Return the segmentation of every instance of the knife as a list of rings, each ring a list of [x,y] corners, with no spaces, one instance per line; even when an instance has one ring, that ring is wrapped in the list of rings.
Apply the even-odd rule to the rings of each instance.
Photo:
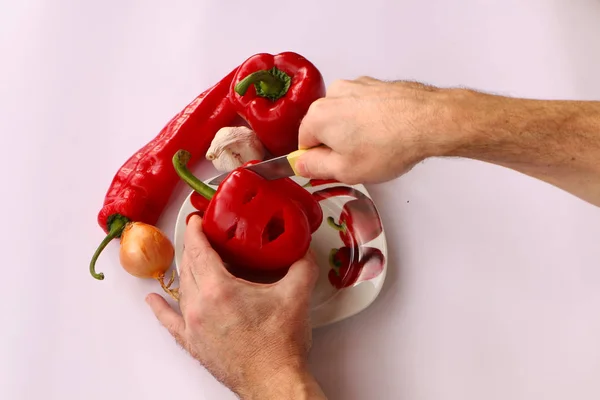
[[[246,166],[244,168],[251,170],[268,180],[273,180],[297,175],[295,168],[295,164],[298,158],[308,150],[297,150],[291,153],[255,164]],[[226,172],[214,178],[207,183],[210,185],[218,185],[228,176],[230,172]]]

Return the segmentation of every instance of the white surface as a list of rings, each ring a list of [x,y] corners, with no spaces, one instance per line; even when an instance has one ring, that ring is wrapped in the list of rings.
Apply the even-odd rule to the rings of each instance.
[[[142,298],[157,285],[130,277],[118,266],[116,242],[104,253],[98,264],[107,279],[101,283],[88,276],[88,260],[102,236],[95,217],[116,168],[196,95],[253,52],[295,50],[313,60],[329,82],[338,77],[350,78],[366,74],[388,79],[415,79],[441,85],[461,85],[526,97],[594,99],[600,97],[600,2],[596,0],[399,1],[293,2],[251,1],[44,1],[0,1],[0,114],[3,224],[2,239],[4,282],[0,304],[0,399],[228,399],[234,397],[180,349],[154,319]],[[395,182],[369,187],[385,221],[391,265],[383,292],[370,308],[347,321],[316,331],[312,367],[331,399],[475,400],[600,399],[600,211],[552,187],[498,167],[455,159],[430,160]],[[181,185],[159,226],[172,233],[176,212],[186,193]],[[205,178],[215,172],[205,164],[197,173]]]

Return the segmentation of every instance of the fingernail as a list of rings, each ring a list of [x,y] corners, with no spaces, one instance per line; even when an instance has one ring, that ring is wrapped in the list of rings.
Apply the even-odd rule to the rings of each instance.
[[[295,165],[295,167],[299,175],[306,177],[308,174],[308,172],[306,167],[306,163],[303,161],[297,161]]]

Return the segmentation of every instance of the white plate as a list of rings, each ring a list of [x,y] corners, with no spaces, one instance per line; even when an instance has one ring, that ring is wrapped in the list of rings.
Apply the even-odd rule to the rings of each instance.
[[[293,177],[294,181],[316,196],[320,193],[335,192],[340,195],[320,200],[320,204],[323,211],[323,223],[312,235],[311,247],[315,254],[320,270],[320,275],[313,294],[311,305],[311,320],[314,328],[333,323],[357,314],[371,304],[379,294],[386,276],[388,255],[385,235],[379,214],[364,185],[349,186],[334,182],[309,181],[305,178]],[[179,211],[174,231],[175,260],[178,273],[182,257],[185,227],[189,216],[198,211],[192,204],[192,196],[199,196],[192,191],[183,203]],[[355,234],[348,236],[335,229],[328,219],[341,225],[340,216],[348,221],[347,226],[352,225]],[[351,268],[342,268],[337,275],[330,261],[332,250],[343,248],[333,259],[347,264],[352,264]],[[357,267],[361,261],[364,268]],[[356,240],[361,240],[361,245],[356,244]],[[342,236],[346,236],[346,243],[342,240]]]

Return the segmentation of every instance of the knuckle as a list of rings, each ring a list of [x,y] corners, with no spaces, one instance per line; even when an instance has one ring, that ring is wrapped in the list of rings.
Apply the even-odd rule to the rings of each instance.
[[[320,115],[327,107],[328,99],[323,97],[313,101],[309,107],[309,111],[308,111],[307,115]]]
[[[353,82],[349,80],[345,79],[335,79],[329,86],[326,91],[328,96],[334,96],[342,94],[346,92],[347,92],[348,88],[352,86]]]
[[[310,106],[305,116],[301,120],[298,131],[299,138],[300,142],[301,142],[312,134],[313,129],[315,124],[314,111],[315,110],[314,105],[314,101]]]
[[[200,326],[203,320],[202,315],[202,309],[196,308],[189,308],[191,309],[186,309],[183,313],[184,320],[186,321],[186,325],[189,326],[193,327]]]
[[[207,303],[213,304],[217,304],[226,302],[230,301],[232,296],[231,292],[228,288],[221,284],[215,283],[213,284],[205,285],[202,291],[202,296],[203,300]]]

